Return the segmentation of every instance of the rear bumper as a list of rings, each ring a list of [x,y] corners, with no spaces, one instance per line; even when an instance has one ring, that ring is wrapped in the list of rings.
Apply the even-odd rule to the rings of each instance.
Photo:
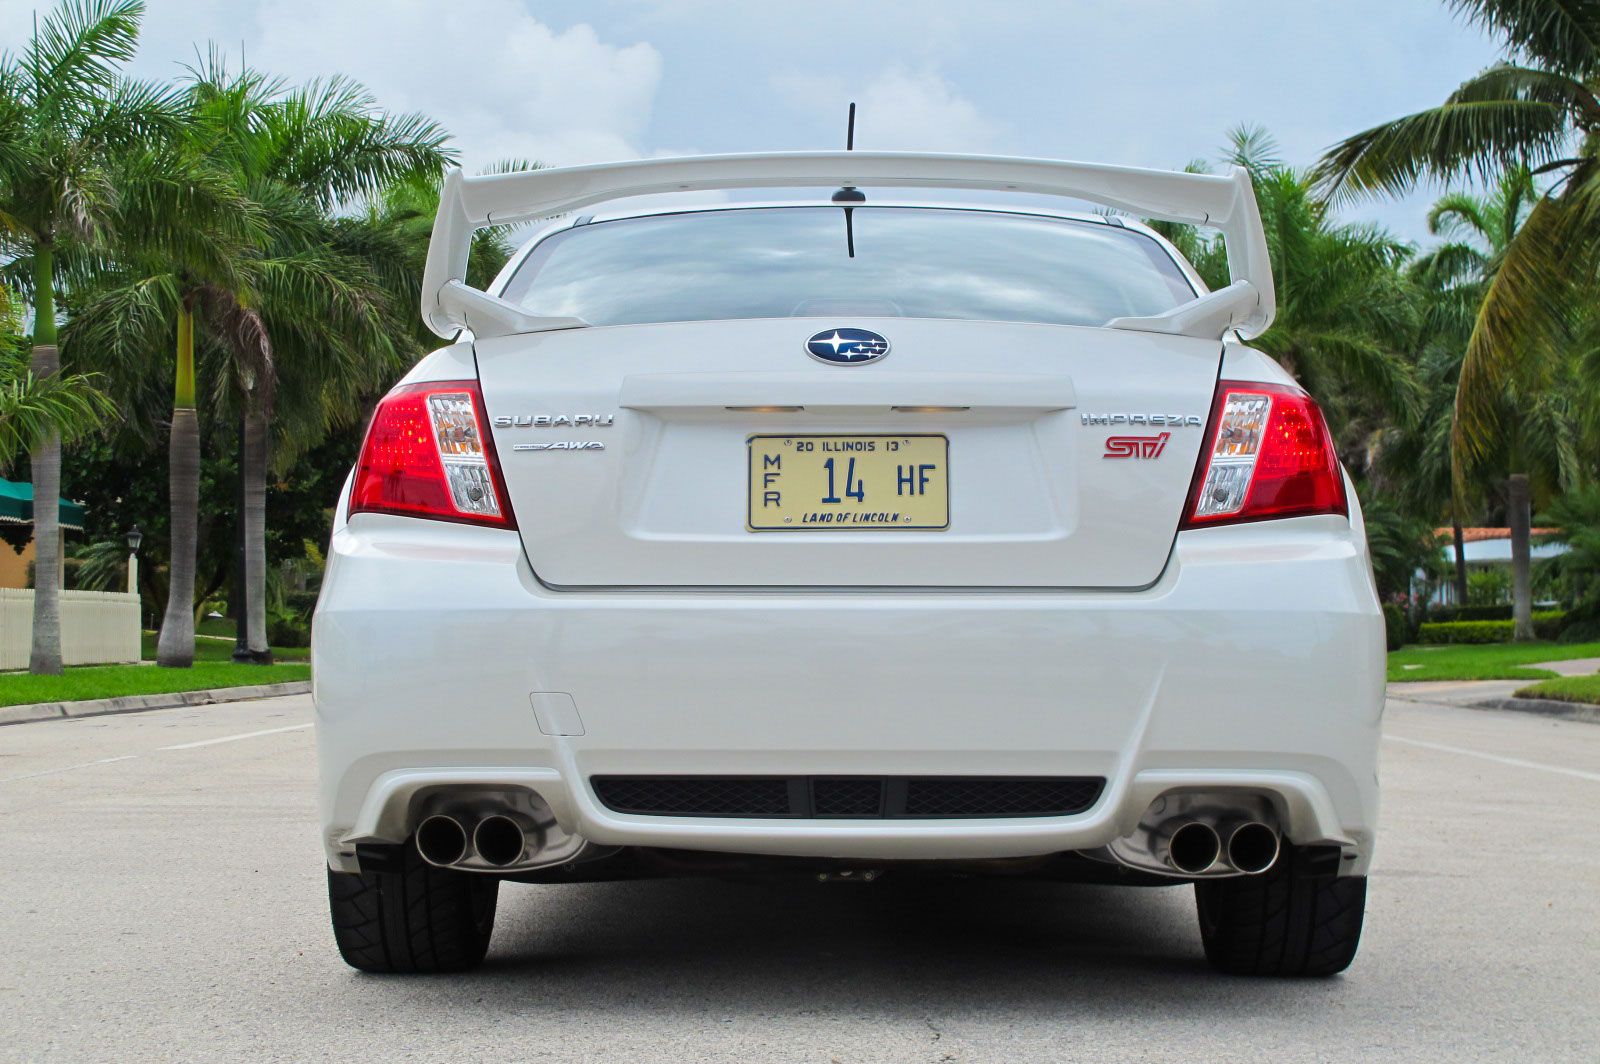
[[[1383,629],[1359,535],[1341,518],[1311,518],[1184,533],[1160,582],[1140,592],[554,592],[538,584],[515,533],[361,514],[335,533],[313,643],[324,845],[334,866],[350,867],[356,841],[403,841],[419,794],[468,785],[525,786],[541,794],[564,830],[602,844],[859,858],[964,858],[1021,856],[1098,847],[1131,830],[1153,798],[1178,787],[1243,788],[1271,796],[1293,841],[1343,845],[1347,872],[1362,872],[1370,859],[1377,802],[1376,751],[1383,698]],[[992,820],[772,820],[635,816],[604,809],[587,780],[599,775],[1102,776],[1108,783],[1094,807],[1072,816]]]

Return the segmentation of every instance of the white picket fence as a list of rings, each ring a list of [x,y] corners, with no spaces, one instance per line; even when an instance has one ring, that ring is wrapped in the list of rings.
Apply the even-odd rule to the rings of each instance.
[[[138,596],[132,594],[66,590],[61,592],[62,655],[64,664],[71,665],[137,662],[140,658],[140,609]],[[0,589],[0,670],[26,668],[29,662],[32,636],[33,591],[29,589]]]

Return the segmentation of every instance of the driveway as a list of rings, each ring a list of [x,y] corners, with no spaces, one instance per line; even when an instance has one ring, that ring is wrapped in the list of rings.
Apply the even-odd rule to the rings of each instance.
[[[1345,977],[1304,983],[1221,978],[1204,966],[1189,889],[1122,889],[1018,883],[855,884],[669,883],[505,887],[488,965],[466,977],[363,977],[340,964],[328,930],[313,800],[314,759],[309,698],[301,697],[0,728],[0,1060],[271,1059],[642,1061],[1130,1061],[1179,1060],[1592,1061],[1600,1034],[1600,913],[1600,726],[1413,702],[1391,702],[1383,754],[1384,812],[1363,950]]]

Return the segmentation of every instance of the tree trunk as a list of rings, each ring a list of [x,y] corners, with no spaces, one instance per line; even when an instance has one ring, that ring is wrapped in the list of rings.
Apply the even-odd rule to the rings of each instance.
[[[186,306],[180,306],[177,325],[175,394],[169,449],[169,482],[171,526],[168,596],[157,648],[157,664],[170,667],[192,667],[195,650],[195,615],[194,592],[197,559],[198,515],[199,433],[195,403],[194,324],[192,311]]]
[[[35,567],[32,636],[29,671],[35,674],[60,674],[62,670],[60,600],[61,570],[61,543],[59,521],[61,450],[59,433],[53,431],[33,442],[31,457]],[[53,281],[53,250],[47,243],[35,247],[35,313],[31,371],[39,381],[58,373],[60,365],[56,333]]]
[[[1464,534],[1459,519],[1455,519],[1452,524],[1455,570],[1455,584],[1457,604],[1463,606],[1468,603],[1468,576],[1464,550]]]
[[[1530,530],[1531,520],[1529,487],[1527,475],[1513,473],[1508,480],[1508,517],[1511,539],[1514,640],[1520,642],[1530,641],[1534,639],[1531,617],[1531,563]]]
[[[236,468],[238,472],[238,481],[235,493],[235,513],[232,562],[228,567],[229,595],[229,614],[234,623],[235,644],[230,659],[237,664],[248,664],[253,662],[249,644],[248,616],[245,573],[245,522],[242,516],[245,510],[246,494],[244,472],[246,465],[246,414],[241,412],[238,425],[236,448]]]
[[[248,645],[252,660],[259,664],[270,664],[272,659],[266,633],[266,602],[265,502],[268,438],[268,419],[252,393],[247,399],[248,404],[244,427],[244,466],[241,472],[244,488],[243,520],[245,543],[245,597]]]

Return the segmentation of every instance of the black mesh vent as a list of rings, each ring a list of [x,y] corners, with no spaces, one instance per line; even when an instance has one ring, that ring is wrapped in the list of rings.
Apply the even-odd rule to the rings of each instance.
[[[905,810],[907,816],[943,817],[1064,815],[1088,808],[1098,797],[1103,780],[1082,778],[1050,779],[962,778],[928,778],[908,780]]]
[[[844,816],[879,816],[882,811],[884,783],[879,779],[841,779],[819,778],[812,780],[813,815],[817,817]]]
[[[660,815],[762,817],[791,815],[788,783],[784,778],[654,777],[595,777],[592,782],[601,801],[609,808],[619,812],[646,813]]]
[[[602,804],[616,812],[667,816],[837,818],[843,817],[914,818],[982,818],[1060,816],[1082,812],[1096,803],[1105,781],[1096,777],[1033,778],[1021,777],[655,777],[596,776],[591,781]]]

